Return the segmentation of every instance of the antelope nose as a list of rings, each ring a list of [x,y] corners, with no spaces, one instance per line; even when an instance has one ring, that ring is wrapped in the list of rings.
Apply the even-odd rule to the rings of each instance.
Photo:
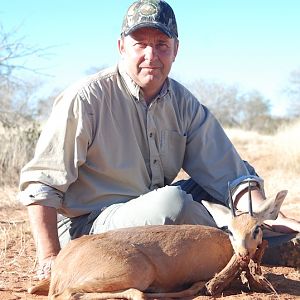
[[[245,267],[249,264],[250,260],[250,256],[248,255],[240,255],[239,253],[238,260],[241,266]]]
[[[241,259],[244,260],[244,261],[249,259],[250,254],[248,250],[245,249],[241,251],[240,250],[238,254]]]

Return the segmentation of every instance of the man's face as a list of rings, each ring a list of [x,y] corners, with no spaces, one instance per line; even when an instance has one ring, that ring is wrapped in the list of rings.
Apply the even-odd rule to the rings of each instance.
[[[129,35],[119,40],[119,49],[123,59],[127,73],[142,89],[146,100],[150,99],[156,96],[159,92],[171,69],[172,63],[174,62],[178,48],[178,42],[170,38],[159,30],[152,28],[142,28],[135,31]]]

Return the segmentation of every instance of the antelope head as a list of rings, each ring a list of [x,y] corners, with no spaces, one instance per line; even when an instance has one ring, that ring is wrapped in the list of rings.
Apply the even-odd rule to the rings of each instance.
[[[277,217],[281,206],[287,194],[287,191],[281,191],[276,195],[275,199],[269,198],[263,201],[261,205],[253,210],[252,208],[251,189],[249,189],[249,212],[238,212],[233,206],[232,196],[229,194],[231,209],[222,205],[206,201],[202,201],[202,203],[213,217],[218,227],[228,233],[235,254],[239,257],[244,260],[252,258],[258,247],[262,242],[263,236],[262,225],[265,220],[275,220]]]

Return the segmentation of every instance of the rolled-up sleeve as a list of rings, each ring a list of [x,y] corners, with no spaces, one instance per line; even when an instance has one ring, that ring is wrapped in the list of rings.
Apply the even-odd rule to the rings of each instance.
[[[26,206],[33,204],[37,204],[45,206],[52,207],[58,209],[60,209],[62,206],[63,193],[51,187],[44,184],[42,184],[38,182],[31,182],[26,188],[25,190],[21,191],[18,195],[18,199],[20,203]]]
[[[32,160],[21,169],[20,180],[20,189],[21,193],[26,190],[22,195],[23,203],[28,206],[31,201],[41,201],[51,206],[60,207],[62,195],[55,192],[65,193],[68,188],[78,177],[78,169],[85,161],[88,148],[92,140],[92,125],[93,119],[88,106],[88,102],[74,89],[67,90],[56,99],[49,119],[43,129],[40,137],[37,143],[35,154]],[[45,202],[45,195],[48,195],[48,200]],[[39,182],[42,186],[33,185]],[[47,191],[46,186],[53,188]],[[32,186],[27,190],[26,188]]]

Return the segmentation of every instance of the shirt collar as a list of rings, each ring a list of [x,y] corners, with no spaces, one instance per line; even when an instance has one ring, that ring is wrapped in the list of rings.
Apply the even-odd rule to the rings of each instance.
[[[123,65],[122,60],[118,65],[119,72],[121,77],[123,78],[124,82],[126,85],[128,90],[134,98],[138,101],[142,101],[143,99],[143,93],[139,85],[129,76],[125,70],[124,63]],[[169,92],[170,85],[169,78],[167,78],[163,85],[161,90],[154,100],[160,100],[164,98]]]

